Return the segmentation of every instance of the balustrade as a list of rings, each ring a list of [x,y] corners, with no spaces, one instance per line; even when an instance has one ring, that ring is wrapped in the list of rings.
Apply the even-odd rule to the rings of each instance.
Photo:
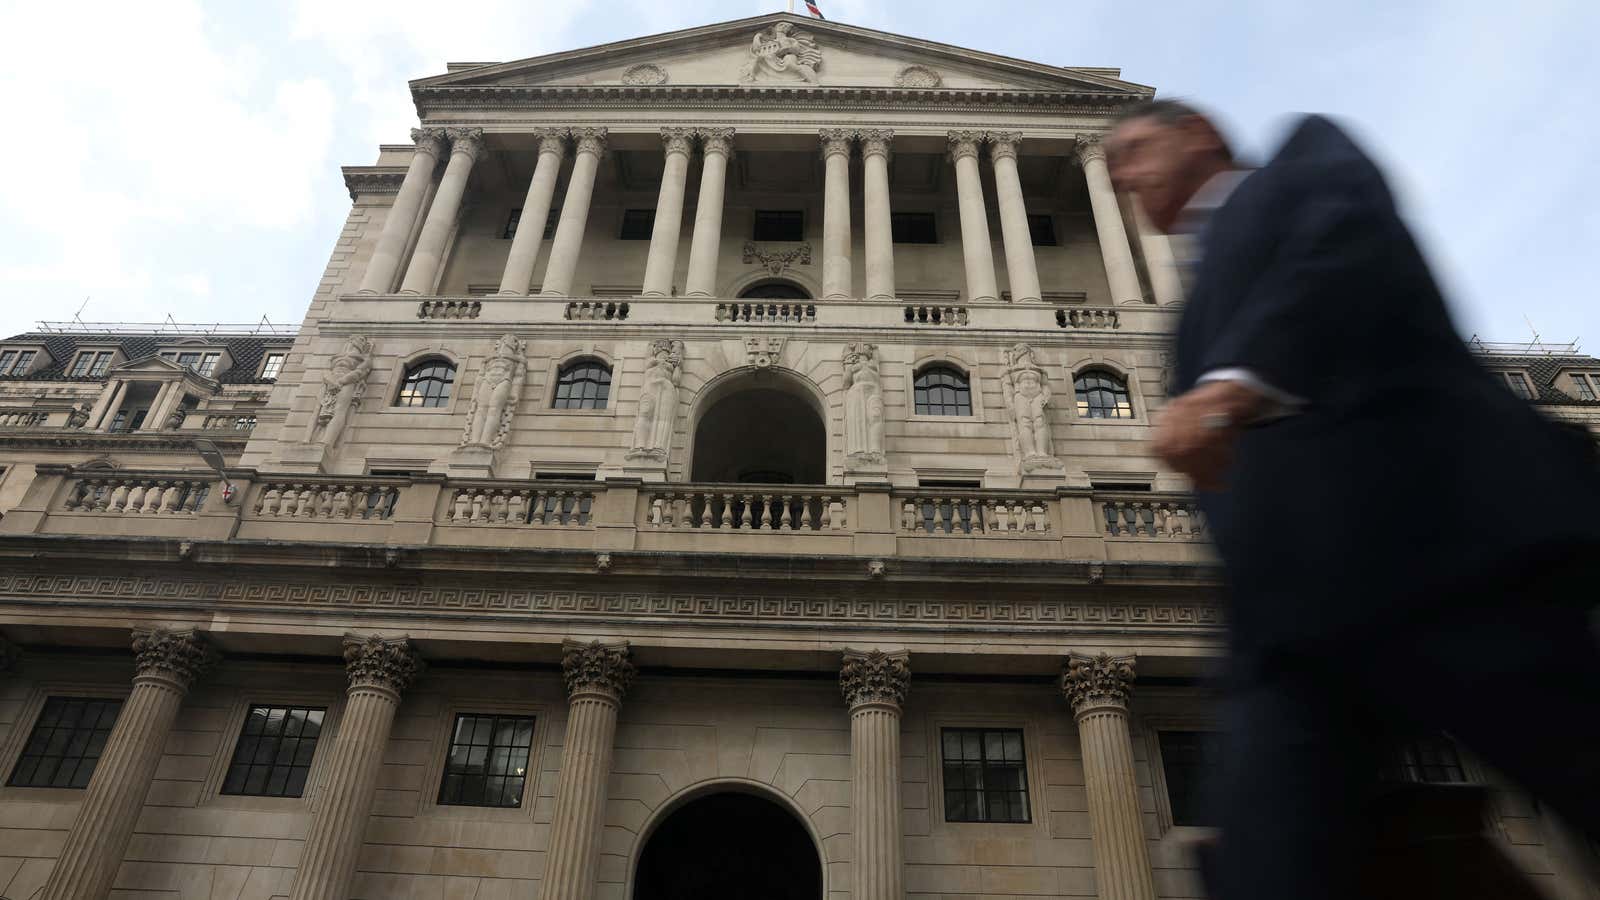
[[[970,320],[966,307],[947,306],[909,305],[904,307],[904,318],[906,323],[920,325],[966,326]]]
[[[66,494],[64,508],[72,512],[102,514],[156,514],[193,515],[204,500],[210,488],[210,482],[202,479],[174,477],[105,476],[80,478],[73,482]]]
[[[256,415],[250,414],[243,415],[237,414],[207,415],[202,422],[202,430],[229,430],[248,431],[253,430],[257,423]]]
[[[901,531],[924,534],[948,535],[999,534],[1044,534],[1051,531],[1050,498],[1037,498],[967,495],[952,493],[920,493],[900,499]]]
[[[848,530],[847,509],[845,496],[829,493],[778,489],[755,491],[731,488],[719,490],[666,490],[649,492],[646,496],[646,523],[649,527],[687,529],[693,528],[738,531],[758,531],[819,532]]]
[[[44,424],[48,418],[48,411],[31,409],[9,409],[0,411],[0,428],[23,428],[36,427]]]
[[[385,520],[391,517],[401,490],[396,486],[353,483],[297,483],[271,482],[259,485],[252,513],[258,519]]]
[[[734,323],[781,324],[804,324],[816,322],[816,304],[792,302],[737,302],[733,303],[718,303],[716,310],[716,321]]]
[[[627,320],[629,313],[629,306],[628,302],[604,301],[573,301],[566,305],[565,318],[569,320],[603,320],[614,321]]]
[[[456,490],[445,511],[445,519],[450,524],[475,526],[486,525],[525,525],[561,528],[586,528],[590,526],[595,494],[594,489],[543,489],[502,487],[498,488],[462,488]]]
[[[1140,537],[1175,540],[1200,540],[1207,536],[1206,522],[1196,503],[1190,500],[1149,497],[1095,497],[1105,524],[1105,533],[1111,537]]]
[[[1115,329],[1120,327],[1118,312],[1115,308],[1073,308],[1071,309],[1057,309],[1056,316],[1058,326],[1064,328]]]
[[[462,319],[479,318],[482,302],[477,300],[428,300],[420,302],[417,315],[418,319]]]

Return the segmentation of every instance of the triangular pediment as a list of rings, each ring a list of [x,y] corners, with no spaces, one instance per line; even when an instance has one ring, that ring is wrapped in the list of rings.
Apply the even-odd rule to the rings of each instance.
[[[453,67],[449,73],[412,82],[414,93],[439,88],[560,88],[619,86],[634,88],[666,87],[891,88],[937,91],[1037,91],[1149,96],[1153,89],[1116,78],[1116,70],[1057,67],[788,13],[778,13],[505,63]]]
[[[153,373],[168,373],[179,374],[189,371],[187,368],[158,355],[149,355],[125,362],[116,366],[111,367],[110,372],[114,374]]]

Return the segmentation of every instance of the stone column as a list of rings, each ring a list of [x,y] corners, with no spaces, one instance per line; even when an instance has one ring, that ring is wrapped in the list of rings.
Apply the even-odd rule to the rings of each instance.
[[[722,222],[727,164],[731,154],[734,129],[730,128],[699,129],[702,142],[703,166],[691,246],[689,266],[685,292],[687,296],[708,297],[715,294],[719,250],[722,238]]]
[[[433,173],[444,145],[445,133],[443,129],[419,129],[410,131],[416,147],[404,180],[387,217],[376,248],[364,274],[359,291],[366,294],[387,293],[393,288],[400,261],[431,182]]]
[[[1020,134],[1015,132],[992,132],[987,135],[990,142],[990,156],[993,167],[1011,298],[1013,302],[1041,301],[1042,297],[1031,231],[1016,162]]]
[[[542,900],[590,900],[595,888],[603,819],[619,704],[635,673],[627,644],[583,643],[565,641],[562,665],[570,701],[541,895]]]
[[[542,242],[565,150],[566,128],[545,128],[534,132],[540,139],[538,160],[524,202],[498,293],[502,295],[522,296],[527,294]]]
[[[450,159],[433,199],[399,292],[403,294],[422,294],[432,292],[450,235],[455,226],[461,203],[473,165],[483,153],[481,128],[448,129],[451,145]]]
[[[1110,288],[1112,302],[1116,304],[1139,303],[1143,300],[1131,251],[1116,195],[1109,175],[1104,148],[1096,137],[1079,135],[1075,155],[1084,171],[1095,224]]]
[[[1182,281],[1168,237],[1156,230],[1148,220],[1136,199],[1131,201],[1134,218],[1151,283],[1154,301],[1159,304],[1177,304],[1183,301]]]
[[[162,417],[166,414],[173,390],[178,386],[176,382],[169,381],[161,384],[157,390],[143,422],[138,431],[161,431]]]
[[[907,652],[859,651],[846,649],[840,675],[842,691],[851,713],[853,844],[854,875],[852,897],[856,900],[903,900],[903,846],[900,787],[900,713],[909,688],[910,672]]]
[[[968,299],[974,302],[994,301],[998,298],[991,242],[977,156],[983,137],[982,132],[964,131],[948,133],[949,155],[955,166]]]
[[[125,380],[111,381],[109,396],[98,413],[98,419],[93,419],[92,429],[101,432],[109,431],[128,389],[129,382]]]
[[[849,163],[855,132],[843,129],[824,129],[820,133],[825,169],[825,188],[822,261],[823,265],[823,299],[845,299],[850,297],[853,286],[851,259],[851,243]]]
[[[42,900],[101,900],[109,895],[181,703],[193,681],[215,661],[216,655],[196,631],[135,630],[133,640],[136,672],[132,690],[120,711],[48,881],[37,896]]]
[[[888,162],[893,136],[893,130],[880,129],[859,131],[864,173],[864,239],[866,292],[868,299],[893,300],[895,293],[895,283]]]
[[[405,638],[347,635],[343,646],[348,679],[346,707],[338,726],[290,895],[291,900],[347,900],[374,798],[379,771],[401,695],[422,670],[424,664]]]
[[[654,221],[643,286],[642,295],[649,297],[670,296],[679,246],[689,157],[692,147],[693,130],[685,128],[662,128],[661,135],[664,143],[665,161]]]
[[[541,291],[541,296],[570,296],[586,227],[599,161],[604,152],[608,132],[605,127],[586,127],[571,130],[575,144],[575,156]]]
[[[1135,777],[1127,704],[1134,675],[1134,657],[1089,656],[1070,654],[1062,672],[1061,689],[1074,710],[1080,738],[1096,870],[1097,896],[1103,900],[1152,900],[1156,897]]]

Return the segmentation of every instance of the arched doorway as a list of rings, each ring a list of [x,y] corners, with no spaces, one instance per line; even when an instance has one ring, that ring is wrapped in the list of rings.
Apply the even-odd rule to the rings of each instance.
[[[792,282],[780,280],[772,280],[757,283],[747,288],[739,294],[739,299],[771,299],[792,300],[811,299],[810,294],[800,286]]]
[[[804,824],[780,804],[748,792],[721,792],[694,799],[670,813],[651,834],[638,858],[632,900],[822,900],[822,869],[817,849]]]
[[[707,402],[695,428],[690,480],[697,483],[792,484],[826,484],[827,435],[817,400],[790,375],[770,370],[758,370],[718,386]]]

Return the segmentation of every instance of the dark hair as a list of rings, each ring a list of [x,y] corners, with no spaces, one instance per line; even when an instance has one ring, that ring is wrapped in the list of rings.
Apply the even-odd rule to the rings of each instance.
[[[1209,123],[1218,136],[1223,155],[1231,162],[1233,158],[1233,153],[1227,138],[1210,115],[1186,101],[1174,99],[1156,99],[1152,98],[1135,103],[1121,110],[1110,123],[1112,128],[1127,122],[1143,119],[1154,119],[1162,125],[1175,125],[1185,118],[1198,117]]]

